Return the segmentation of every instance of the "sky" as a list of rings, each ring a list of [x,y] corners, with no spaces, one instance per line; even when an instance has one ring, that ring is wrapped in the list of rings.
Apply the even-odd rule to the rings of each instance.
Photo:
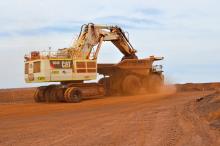
[[[69,47],[78,34],[82,24],[91,22],[99,24],[106,24],[117,25],[121,27],[129,33],[129,40],[137,51],[138,58],[145,58],[152,55],[159,56],[165,56],[164,60],[156,63],[164,65],[164,74],[169,82],[177,83],[198,82],[220,82],[220,8],[220,0],[186,0],[182,1],[174,0],[96,0],[89,1],[67,0],[8,0],[6,1],[0,0],[0,64],[1,68],[0,75],[0,88],[38,86],[41,84],[28,84],[24,82],[24,55],[35,50],[43,51],[51,47],[54,51],[59,48]],[[98,60],[101,63],[118,63],[121,59],[122,55],[111,43],[107,42],[103,46],[100,52]]]

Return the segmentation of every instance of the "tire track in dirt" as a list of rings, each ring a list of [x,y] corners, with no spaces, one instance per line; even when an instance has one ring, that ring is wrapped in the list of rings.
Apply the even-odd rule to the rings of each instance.
[[[114,98],[110,99],[97,100],[98,104],[88,107],[84,105],[93,105],[93,101],[76,105],[78,106],[82,105],[84,107],[76,108],[70,108],[70,105],[63,104],[51,106],[40,111],[42,113],[44,111],[51,110],[50,112],[41,115],[37,113],[33,115],[26,114],[21,117],[11,116],[13,115],[4,116],[0,125],[0,145],[4,146],[13,145],[43,145],[47,146],[62,145],[85,146],[113,146],[117,145],[126,146],[156,146],[193,145],[192,140],[192,134],[203,133],[201,137],[205,138],[209,133],[203,124],[199,125],[198,122],[201,118],[195,117],[192,102],[196,98],[200,97],[204,94],[200,92],[201,93],[190,93],[176,94],[163,99],[149,100],[144,97],[137,96],[131,97],[123,97],[119,99]],[[211,134],[208,138],[207,142],[214,143],[215,139],[213,139]],[[32,112],[37,112],[38,108],[34,108]],[[196,144],[200,144],[198,139]],[[26,108],[20,108],[23,110]]]
[[[118,118],[119,120],[115,123],[118,123],[118,127],[117,125],[116,128],[113,126],[111,126],[112,131],[114,131],[112,135],[115,135],[112,137],[116,137],[117,138],[112,138],[112,141],[114,141],[114,145],[143,145],[145,144],[146,134],[147,133],[152,130],[153,125],[155,116],[152,119],[152,115],[156,115],[151,113],[150,113],[146,116],[147,115],[143,116],[146,112],[147,111],[149,111],[149,109],[147,109],[145,104],[143,102],[143,110],[140,106],[140,104],[138,104],[138,109],[132,108],[131,111],[126,111],[124,118],[123,116]],[[129,143],[129,138],[125,141],[122,140],[127,138],[122,138],[124,134],[126,136],[124,137],[128,137],[125,133],[132,133],[127,130],[128,129],[134,133],[137,131],[141,131],[139,135],[138,134],[139,139],[135,140],[136,141],[132,140],[133,142]],[[137,136],[138,135],[133,134],[128,136],[131,137],[133,137],[133,135]],[[142,130],[146,128],[148,130],[144,131]],[[99,142],[95,141],[94,144],[96,144]],[[112,130],[114,129],[118,129],[116,131]],[[101,140],[99,141],[103,141],[107,142],[105,140]],[[125,118],[127,117],[133,117],[131,118]],[[101,143],[100,143],[100,145],[105,145]],[[158,113],[162,111],[157,111]],[[128,113],[129,113],[129,115],[125,115]],[[138,128],[138,127],[142,127],[143,128]],[[169,120],[168,124],[170,122]],[[150,123],[148,122],[151,121]],[[171,133],[170,135],[172,135]],[[91,145],[93,145],[92,143]]]
[[[201,146],[206,146],[210,145],[215,146],[219,146],[220,144],[217,140],[219,138],[215,136],[218,134],[210,128],[208,123],[204,119],[200,118],[195,109],[195,100],[190,102],[189,102],[184,105],[182,111],[180,115],[180,123],[183,130],[183,136],[178,145],[182,145]]]
[[[109,112],[105,114],[100,116],[101,115],[96,114],[96,123],[93,123],[93,125],[89,124],[88,127],[94,127],[97,125],[101,126],[101,127],[93,129],[88,132],[93,133],[97,133],[95,134],[99,135],[99,132],[96,132],[101,129],[101,130],[105,131],[106,128],[104,127],[108,127],[110,126],[112,131],[108,132],[107,133],[113,137],[111,138],[117,146],[119,144],[123,141],[124,133],[131,127],[137,127],[133,124],[136,124],[138,120],[136,116],[138,111],[143,110],[141,109],[146,108],[146,104],[144,101],[142,104],[138,103],[132,103],[132,105],[124,107],[122,105],[121,109],[117,108],[115,109],[111,109],[110,114]],[[101,138],[100,137],[95,140],[95,138],[93,143],[96,145],[97,144],[101,141],[105,141],[106,143],[105,136],[101,137],[102,140],[99,139]],[[67,138],[61,140],[57,140],[56,143],[52,143],[54,144],[58,143],[67,142],[69,137],[71,137],[72,136],[65,137]],[[108,118],[106,121],[102,121],[107,117]],[[86,144],[84,145],[92,145],[94,144]],[[128,126],[129,121],[131,122]],[[105,123],[104,125],[100,123]],[[104,133],[106,132],[102,132],[100,133]],[[87,121],[85,120],[84,120],[85,122]],[[102,143],[99,144],[102,145]],[[108,143],[111,144],[113,143]]]

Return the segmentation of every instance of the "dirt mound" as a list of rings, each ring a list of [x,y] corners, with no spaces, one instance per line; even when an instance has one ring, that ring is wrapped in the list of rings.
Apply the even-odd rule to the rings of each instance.
[[[197,99],[197,109],[200,115],[206,119],[210,124],[210,126],[211,126],[220,130],[220,91],[219,91],[214,92],[214,93],[204,97]]]
[[[12,89],[0,89],[0,103],[16,103],[14,102],[18,103],[33,102],[33,95],[35,91],[36,88],[16,88]]]
[[[212,91],[217,90],[219,90],[220,88],[220,83],[216,82],[217,83],[192,83],[180,84],[176,84],[177,91],[181,92],[186,91],[209,91],[214,90]]]

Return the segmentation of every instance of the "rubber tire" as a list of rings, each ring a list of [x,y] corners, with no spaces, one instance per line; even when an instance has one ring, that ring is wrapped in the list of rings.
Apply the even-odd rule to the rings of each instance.
[[[56,91],[57,93],[57,87],[55,86],[53,87],[51,87],[49,95],[50,95],[50,102],[58,102],[59,101],[57,95]]]
[[[48,101],[48,103],[51,102],[56,102],[57,101],[55,96],[53,90],[55,87],[56,86],[48,86],[46,90],[45,88],[45,94],[44,95],[47,103]]]
[[[64,102],[65,101],[64,96],[64,89],[62,88],[57,87],[55,92],[56,94],[56,98],[58,102]]]
[[[68,88],[67,88],[64,93],[64,98],[65,102],[71,102],[69,100],[69,96],[70,88],[72,87]]]
[[[82,99],[82,93],[80,89],[78,88],[76,88],[72,87],[69,92],[69,101],[73,103],[77,103],[81,101]]]
[[[46,87],[38,87],[35,92],[34,94],[34,98],[35,102],[45,102],[44,92],[45,92]]]
[[[48,104],[50,101],[50,90],[51,90],[49,86],[46,90],[45,88],[44,98],[45,96],[45,100]]]
[[[39,89],[37,88],[34,94],[34,101],[37,102],[41,102],[40,98],[39,97]]]
[[[128,95],[134,95],[138,93],[139,93],[139,92],[141,88],[141,82],[139,78],[140,77],[138,77],[135,75],[129,75],[125,77],[122,83],[122,86],[123,94]]]

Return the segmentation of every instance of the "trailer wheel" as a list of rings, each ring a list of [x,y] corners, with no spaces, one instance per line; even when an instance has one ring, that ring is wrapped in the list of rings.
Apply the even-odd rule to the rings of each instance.
[[[79,88],[71,87],[67,89],[66,90],[64,96],[65,97],[65,101],[68,102],[73,103],[77,103],[81,101],[82,99],[82,93],[80,89]]]
[[[67,88],[64,93],[64,98],[66,102],[69,102],[69,94],[70,88]]]
[[[50,101],[55,102],[56,102],[63,101],[61,100],[63,96],[63,92],[62,92],[61,88],[57,87],[59,86],[53,86],[55,87],[51,87],[50,94]]]
[[[45,92],[46,87],[38,87],[35,92],[34,94],[34,98],[35,102],[45,102],[44,92]]]
[[[129,75],[125,77],[122,83],[122,89],[124,94],[133,95],[139,93],[139,92],[141,88],[141,82],[139,78],[140,77],[138,77],[135,75]]]
[[[48,103],[52,100],[50,100],[51,96],[50,98],[51,94],[50,96],[51,92],[50,94],[51,91],[51,88],[49,86],[46,90],[45,88],[45,94],[44,94],[46,102]]]
[[[56,86],[52,85],[50,86],[48,86],[46,90],[45,88],[45,94],[44,95],[47,103],[48,101],[48,103],[51,102],[56,102],[57,101],[56,96],[54,93],[55,91]]]
[[[72,102],[76,103],[81,101],[82,99],[82,94],[81,90],[80,90],[77,88],[73,88],[70,93],[70,97],[71,101]]]
[[[57,87],[55,92],[56,94],[56,98],[58,102],[64,102],[65,101],[64,96],[64,89],[62,88]]]

